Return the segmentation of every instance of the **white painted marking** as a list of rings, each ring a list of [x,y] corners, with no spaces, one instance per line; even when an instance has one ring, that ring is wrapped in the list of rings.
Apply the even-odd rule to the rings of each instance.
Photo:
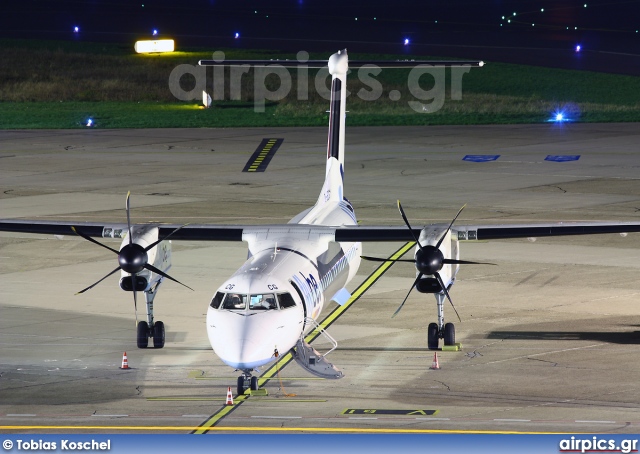
[[[130,415],[119,415],[97,414],[93,414],[90,416],[97,417],[127,417]]]
[[[8,414],[5,416],[10,417],[35,417],[38,415],[34,414]]]
[[[302,417],[300,416],[251,416],[251,418],[264,419],[302,419]]]
[[[424,421],[450,421],[450,418],[444,418],[426,417],[417,417],[414,419]]]
[[[531,420],[527,419],[493,419],[493,421],[500,422],[531,422]]]
[[[615,424],[618,422],[614,421],[607,421],[581,420],[575,420],[576,423],[584,423],[603,424]]]
[[[350,417],[348,419],[368,420],[376,420],[379,418],[375,417]]]
[[[209,415],[181,415],[181,417],[190,418],[208,418],[211,416]]]

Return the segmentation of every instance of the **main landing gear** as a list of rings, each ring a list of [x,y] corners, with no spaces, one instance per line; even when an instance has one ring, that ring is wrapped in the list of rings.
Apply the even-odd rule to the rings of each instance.
[[[439,339],[442,338],[445,346],[451,346],[455,345],[455,327],[453,323],[444,323],[444,302],[447,296],[443,293],[434,293],[437,303],[438,319],[438,323],[430,323],[427,328],[428,346],[429,350],[434,350],[438,348],[439,344]]]
[[[137,326],[137,348],[148,348],[149,338],[153,338],[153,348],[163,348],[165,343],[165,329],[163,321],[154,321],[153,314],[153,300],[160,284],[161,280],[154,288],[144,292],[145,296],[146,304],[147,321],[140,321]]]
[[[254,391],[258,390],[258,377],[251,375],[252,369],[244,369],[242,375],[238,377],[237,382],[237,395],[243,395],[248,388]]]

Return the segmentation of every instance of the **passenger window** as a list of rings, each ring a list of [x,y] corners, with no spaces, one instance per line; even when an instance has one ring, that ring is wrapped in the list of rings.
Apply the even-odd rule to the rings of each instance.
[[[290,294],[288,293],[284,293],[278,295],[279,302],[281,309],[284,309],[296,306],[296,304],[294,300]]]
[[[223,309],[236,310],[244,310],[246,307],[247,295],[241,294],[228,293],[226,297],[222,306]]]
[[[276,299],[274,294],[252,294],[250,298],[250,303],[249,310],[273,310],[277,309]]]
[[[224,298],[225,294],[221,292],[217,292],[215,296],[213,298],[209,306],[213,308],[213,309],[217,309],[219,308],[221,303]]]

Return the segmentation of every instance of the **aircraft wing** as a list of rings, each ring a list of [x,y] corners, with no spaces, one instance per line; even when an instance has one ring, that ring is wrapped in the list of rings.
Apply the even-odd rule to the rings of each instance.
[[[336,241],[357,242],[412,241],[413,237],[407,226],[368,226],[364,225],[339,227],[293,224],[254,225],[190,224],[183,227],[171,236],[171,240],[212,241],[242,241],[244,232],[256,233],[279,232],[283,233],[308,232],[334,234]],[[452,228],[452,232],[460,240],[485,240],[517,238],[640,232],[640,222],[577,222],[481,225],[460,225]],[[22,220],[0,220],[0,231],[58,235],[76,235],[71,229],[72,225],[79,231],[90,237],[123,239],[127,232],[127,226],[123,223],[110,223]],[[150,224],[160,227],[159,237],[164,237],[182,225],[175,224]],[[422,229],[427,227],[445,230],[449,224],[433,224],[413,228],[415,235],[419,236]]]

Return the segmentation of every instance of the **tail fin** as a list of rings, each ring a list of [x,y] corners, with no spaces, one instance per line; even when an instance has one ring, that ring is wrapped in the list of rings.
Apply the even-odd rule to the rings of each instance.
[[[326,175],[324,184],[317,203],[321,204],[331,201],[342,201],[344,196],[343,191],[345,130],[346,78],[348,67],[348,61],[347,50],[345,49],[332,55],[328,60],[329,71],[332,76],[327,155]]]

